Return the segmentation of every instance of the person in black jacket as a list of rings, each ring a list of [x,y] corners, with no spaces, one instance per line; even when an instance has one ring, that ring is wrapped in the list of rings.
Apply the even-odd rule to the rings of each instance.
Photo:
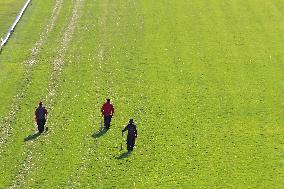
[[[43,103],[41,102],[40,101],[39,105],[35,111],[35,119],[37,123],[38,127],[39,134],[40,132],[41,134],[44,130],[44,128],[46,121],[47,115],[48,113],[45,107],[43,107]]]
[[[124,131],[128,130],[127,141],[127,149],[129,152],[132,151],[135,144],[135,140],[137,137],[137,132],[136,125],[134,123],[133,119],[130,119],[128,124],[122,131],[122,135]]]

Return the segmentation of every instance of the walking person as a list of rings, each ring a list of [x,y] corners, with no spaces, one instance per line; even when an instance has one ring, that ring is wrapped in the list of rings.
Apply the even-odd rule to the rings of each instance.
[[[105,102],[101,108],[101,111],[102,115],[104,118],[104,127],[105,129],[109,129],[110,127],[111,120],[114,113],[114,108],[112,104],[110,103],[110,99],[107,99],[106,104]]]
[[[35,111],[35,117],[37,124],[39,133],[40,133],[44,132],[44,128],[46,121],[48,112],[44,106],[43,108],[43,103],[41,102],[40,101],[39,105]]]
[[[134,147],[135,143],[135,139],[137,138],[137,132],[136,125],[134,123],[133,119],[130,119],[128,125],[122,130],[122,134],[127,130],[128,130],[127,141],[127,148],[128,152],[132,151]]]

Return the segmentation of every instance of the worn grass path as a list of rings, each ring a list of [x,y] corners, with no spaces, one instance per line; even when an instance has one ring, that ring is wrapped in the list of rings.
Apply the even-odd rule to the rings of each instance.
[[[78,0],[71,2],[63,1],[53,28],[48,34],[45,41],[35,57],[36,62],[30,72],[30,83],[25,90],[22,80],[25,76],[25,61],[34,59],[30,50],[21,52],[24,46],[31,50],[39,39],[44,27],[50,23],[56,2],[51,1],[43,22],[31,22],[42,26],[38,31],[30,34],[33,42],[18,42],[28,33],[22,32],[15,36],[0,57],[0,79],[1,85],[0,96],[8,100],[0,100],[4,107],[0,109],[0,115],[9,115],[11,105],[16,94],[24,88],[24,94],[17,104],[19,108],[15,117],[10,124],[11,128],[1,152],[0,186],[18,188],[155,188],[280,188],[284,187],[283,178],[283,98],[283,57],[284,43],[283,0],[274,0],[224,1],[220,0],[200,1],[147,1]],[[51,113],[48,122],[49,132],[39,137],[27,137],[33,134],[33,108],[39,99],[43,99]],[[129,155],[125,150],[119,151],[121,140],[121,129],[131,116],[135,118],[138,128],[138,137],[136,149]],[[106,133],[98,133],[100,119],[99,110],[106,97],[111,97],[116,109],[111,129]],[[24,26],[25,21],[38,18],[37,8],[43,6],[40,2],[29,11],[20,31],[30,31],[29,25]],[[13,70],[17,71],[13,79],[8,76]],[[1,124],[1,130],[8,128]]]

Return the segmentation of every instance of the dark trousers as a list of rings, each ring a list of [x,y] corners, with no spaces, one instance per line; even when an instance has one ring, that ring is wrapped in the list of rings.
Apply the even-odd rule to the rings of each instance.
[[[107,129],[111,128],[110,127],[111,120],[112,116],[110,115],[108,116],[104,116],[104,127]]]
[[[40,133],[44,132],[44,128],[46,121],[45,119],[37,119],[37,124],[39,133]]]
[[[135,143],[136,136],[135,138],[134,134],[132,137],[132,135],[128,135],[127,138],[127,149],[128,151],[132,151],[134,147]]]

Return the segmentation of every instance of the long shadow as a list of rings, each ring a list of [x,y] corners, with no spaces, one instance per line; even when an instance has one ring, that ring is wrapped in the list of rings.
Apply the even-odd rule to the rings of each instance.
[[[38,137],[42,134],[40,133],[36,133],[31,135],[30,135],[25,138],[24,139],[25,142],[36,139]]]
[[[103,130],[98,131],[93,134],[92,133],[92,137],[96,139],[102,136],[107,133],[108,130],[107,129],[103,129]]]
[[[121,154],[119,154],[121,155],[115,158],[116,159],[120,159],[118,160],[123,159],[127,157],[131,154],[131,151],[126,151],[128,152],[125,152]]]

